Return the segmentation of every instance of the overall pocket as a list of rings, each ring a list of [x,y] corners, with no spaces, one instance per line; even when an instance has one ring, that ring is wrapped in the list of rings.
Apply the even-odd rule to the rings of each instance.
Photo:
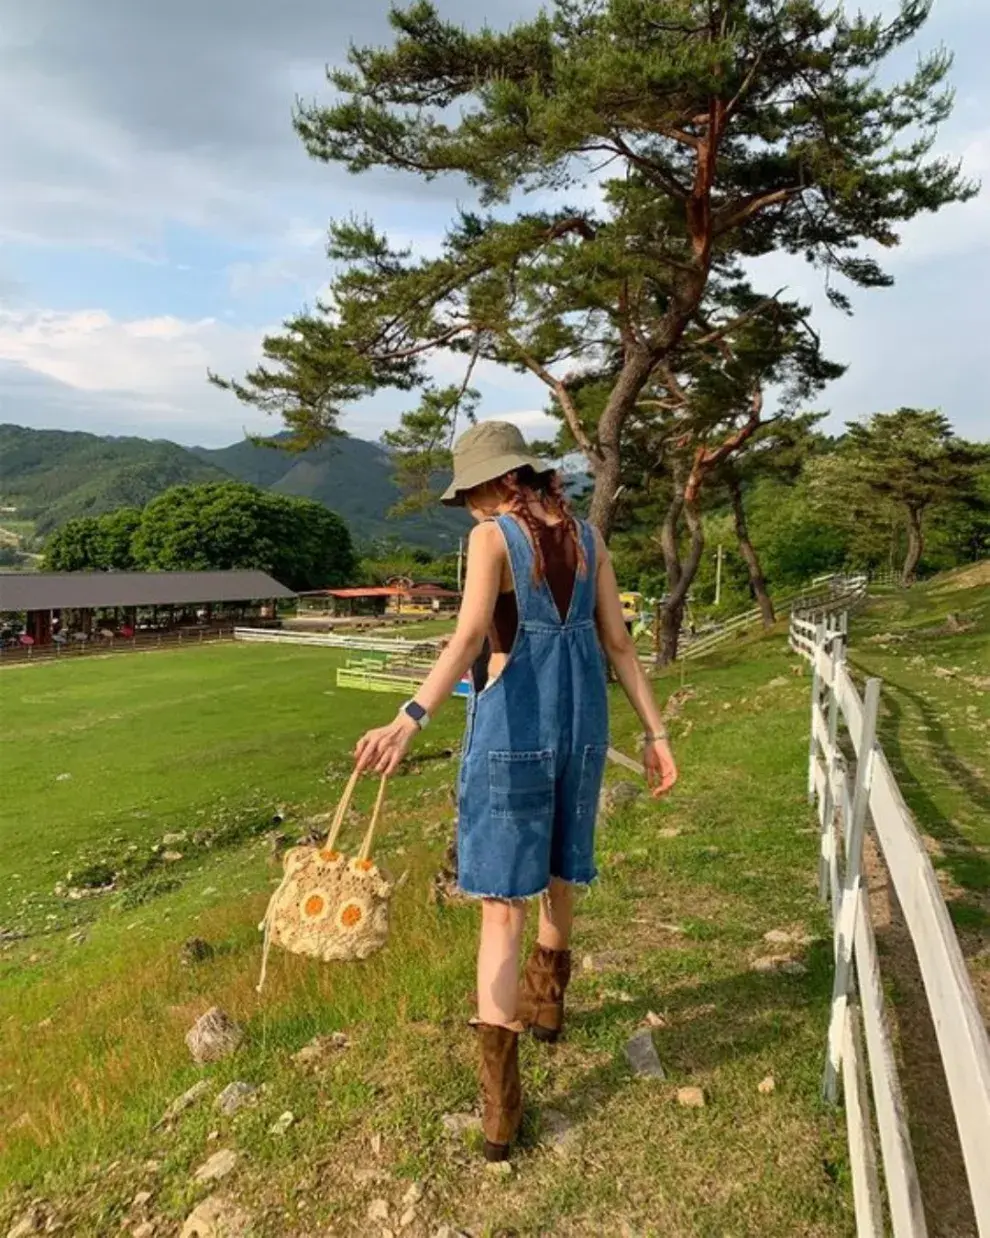
[[[607,745],[587,745],[582,749],[577,803],[577,813],[579,817],[589,817],[594,818],[597,812],[599,795],[603,779],[608,747]]]
[[[554,756],[552,748],[530,752],[490,751],[488,755],[489,771],[490,811],[493,818],[535,821],[548,820],[553,812]]]

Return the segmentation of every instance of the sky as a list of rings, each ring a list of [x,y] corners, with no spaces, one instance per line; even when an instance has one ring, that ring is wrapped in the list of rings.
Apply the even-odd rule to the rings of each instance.
[[[0,406],[0,422],[220,446],[251,432],[275,432],[279,425],[207,384],[207,369],[238,378],[258,362],[262,336],[312,299],[326,282],[325,229],[330,218],[366,214],[397,241],[433,249],[456,207],[472,201],[463,183],[446,179],[427,186],[406,175],[374,172],[358,176],[309,160],[290,123],[294,98],[330,98],[324,67],[343,63],[349,43],[386,43],[388,0],[40,0],[0,0]],[[990,430],[986,361],[990,323],[990,5],[987,0],[936,0],[934,15],[909,56],[943,43],[955,53],[956,109],[940,135],[939,149],[962,157],[966,173],[984,183],[978,198],[907,226],[900,248],[885,257],[895,288],[854,292],[854,318],[829,308],[816,273],[798,261],[772,255],[758,274],[759,286],[780,287],[812,304],[827,354],[850,369],[817,400],[835,430],[846,420],[903,405],[941,408],[962,435],[985,438]],[[488,367],[477,375],[483,417],[508,417],[533,434],[545,432],[545,390],[537,380]],[[388,393],[347,411],[341,426],[361,437],[376,439],[410,400]],[[539,0],[483,0],[471,6],[472,22],[503,26],[535,12]],[[442,0],[441,11],[462,15],[465,6]],[[865,7],[891,10],[894,0],[871,0]]]

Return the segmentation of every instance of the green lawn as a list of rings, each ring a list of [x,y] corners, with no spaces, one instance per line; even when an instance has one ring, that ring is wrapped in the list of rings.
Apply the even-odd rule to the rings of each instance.
[[[26,934],[0,948],[0,1184],[0,1232],[28,1198],[45,1197],[71,1235],[108,1235],[152,1215],[169,1235],[208,1188],[191,1184],[192,1171],[218,1146],[238,1150],[241,1160],[223,1189],[254,1215],[258,1234],[294,1238],[373,1233],[364,1217],[371,1200],[385,1199],[394,1230],[411,1180],[425,1190],[407,1234],[426,1237],[444,1220],[474,1235],[838,1236],[854,1233],[842,1114],[822,1107],[819,1090],[832,970],[827,918],[815,895],[817,836],[804,796],[809,682],[785,648],[782,630],[671,674],[662,684],[683,778],[668,803],[638,800],[602,820],[599,884],[582,900],[568,1037],[554,1049],[525,1044],[526,1133],[509,1178],[491,1176],[463,1138],[446,1133],[441,1116],[473,1107],[475,1050],[467,1029],[476,926],[472,907],[432,903],[427,892],[453,824],[451,794],[462,703],[451,702],[392,789],[378,857],[393,874],[410,874],[397,895],[389,949],[362,965],[329,967],[276,955],[264,996],[254,993],[261,950],[257,924],[279,870],[269,853],[269,831],[297,833],[340,792],[349,749],[362,729],[391,716],[397,698],[335,690],[336,651],[237,645],[12,668],[0,674],[0,928]],[[865,642],[890,627],[928,624],[920,593],[896,614],[873,610],[853,625],[854,669],[907,674],[897,643]],[[197,1069],[182,1040],[195,1016],[216,1002],[246,1025],[245,1046],[227,1063]],[[961,762],[981,768],[959,719],[972,719],[959,675],[970,673],[963,643],[952,657],[961,670],[924,688],[940,695],[946,741]],[[968,782],[953,790],[948,779],[937,804],[979,858],[983,826]],[[334,1029],[351,1038],[318,1081],[300,1074],[289,1056],[316,1033]],[[667,1081],[634,1080],[622,1054],[628,1036],[649,1021]],[[228,1119],[212,1110],[212,1095],[234,1077],[267,1085],[258,1102]],[[114,890],[81,901],[53,894],[55,884],[97,878],[102,864],[125,873]],[[153,1128],[167,1102],[200,1077],[210,1094],[167,1131]],[[554,1110],[574,1121],[577,1141],[568,1156],[553,1153],[546,1132]],[[616,698],[612,740],[631,753],[637,724]],[[193,934],[215,945],[211,961],[183,967],[179,946]],[[902,743],[903,778],[923,780],[926,747]],[[682,1108],[675,1091],[689,1084],[704,1089],[705,1108]],[[178,862],[161,858],[162,835],[185,831]],[[755,960],[777,954],[800,966],[755,971]],[[296,1120],[283,1137],[268,1130],[286,1109]],[[884,744],[908,726],[888,713]],[[143,1214],[130,1204],[139,1189],[153,1192]],[[792,935],[784,947],[763,940],[771,929]],[[970,912],[976,896],[953,869]],[[943,651],[922,636],[926,657]]]

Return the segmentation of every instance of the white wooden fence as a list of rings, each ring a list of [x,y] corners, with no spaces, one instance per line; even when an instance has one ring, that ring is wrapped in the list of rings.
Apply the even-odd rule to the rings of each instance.
[[[420,639],[377,637],[369,635],[348,635],[320,632],[306,632],[290,630],[269,630],[250,628],[234,628],[234,639],[247,642],[300,645],[310,647],[327,647],[347,650],[403,654],[429,647],[439,648],[437,639]]]
[[[905,1109],[884,1004],[883,987],[863,867],[863,845],[868,819],[872,825],[914,946],[938,1042],[980,1237],[990,1238],[990,1046],[960,948],[931,863],[875,734],[881,681],[869,678],[861,698],[846,666],[847,622],[844,615],[827,615],[815,621],[795,613],[790,626],[790,646],[813,664],[808,781],[809,800],[817,805],[820,827],[819,892],[830,903],[834,928],[835,972],[824,1087],[827,1099],[835,1102],[842,1073],[858,1235],[885,1234],[869,1097],[871,1089],[890,1221],[895,1237],[923,1238],[927,1230]],[[852,773],[840,743],[842,731],[847,733],[846,748],[856,765]]]

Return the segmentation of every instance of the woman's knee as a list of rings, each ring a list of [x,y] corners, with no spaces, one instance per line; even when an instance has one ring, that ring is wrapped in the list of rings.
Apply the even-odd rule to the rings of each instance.
[[[498,931],[509,932],[519,927],[525,917],[525,908],[505,900],[485,899],[482,905],[483,922],[485,926]]]

